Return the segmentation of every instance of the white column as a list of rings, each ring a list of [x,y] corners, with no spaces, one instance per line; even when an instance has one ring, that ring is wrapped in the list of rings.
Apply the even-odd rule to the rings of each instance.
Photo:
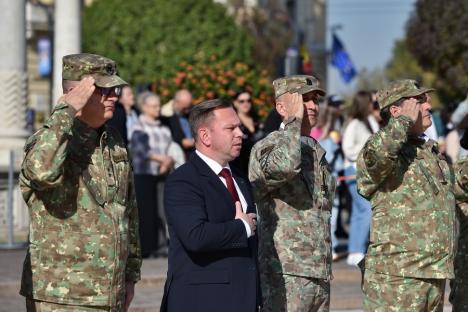
[[[2,24],[2,35],[0,39],[0,154],[0,175],[5,178],[9,169],[10,157],[10,151],[14,150],[13,170],[18,172],[25,140],[27,136],[25,114],[27,95],[26,52],[26,31],[25,0],[0,0],[0,20]],[[29,219],[23,214],[27,211],[19,194],[19,189],[16,185],[13,189],[15,193],[12,204],[13,224],[14,228],[24,227]],[[9,221],[10,214],[7,210],[8,204],[8,192],[3,183],[0,189],[0,237],[2,241],[6,238],[7,228]]]
[[[9,161],[9,150],[12,149],[21,153],[27,134],[25,130],[25,112],[27,96],[26,53],[26,44],[25,31],[26,27],[25,12],[25,0],[0,0],[0,17],[3,31],[0,40],[0,110],[0,171],[5,171]]]
[[[62,93],[61,81],[62,77],[62,59],[64,55],[79,53],[81,52],[81,0],[55,0],[55,15],[54,38],[54,69],[53,104],[57,104],[55,103]]]

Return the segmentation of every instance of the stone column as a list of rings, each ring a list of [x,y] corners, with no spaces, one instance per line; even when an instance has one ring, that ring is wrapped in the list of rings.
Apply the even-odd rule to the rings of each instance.
[[[81,53],[81,0],[55,0],[55,15],[54,38],[54,69],[53,104],[56,104],[57,99],[62,95],[61,79],[62,61],[63,56],[70,54]]]
[[[26,31],[25,0],[0,0],[0,20],[2,24],[2,35],[0,39],[0,162],[0,216],[0,237],[3,242],[10,224],[17,228],[19,224],[27,223],[27,219],[24,215],[25,209],[17,186],[13,186],[14,197],[10,195],[6,186],[10,160],[10,151],[14,151],[13,168],[13,174],[16,178],[13,183],[17,182],[17,174],[21,160],[25,139],[28,134],[25,129],[26,123],[25,114],[27,95],[26,52]],[[11,213],[15,217],[11,220]],[[8,249],[14,245],[7,245]],[[7,207],[13,208],[11,211]]]
[[[26,123],[25,114],[27,95],[26,52],[26,39],[25,0],[0,0],[0,19],[2,22],[2,35],[0,41],[0,52],[2,56],[0,58],[0,107],[1,111],[0,118],[0,171],[5,172],[9,162],[9,150],[14,149],[20,156],[27,134],[25,127]]]

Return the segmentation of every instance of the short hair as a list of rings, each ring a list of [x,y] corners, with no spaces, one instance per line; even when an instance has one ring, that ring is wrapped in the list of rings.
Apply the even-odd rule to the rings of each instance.
[[[150,91],[145,91],[138,95],[137,104],[139,110],[142,111],[142,109],[146,102],[149,98],[154,97],[159,101],[160,101],[160,97],[156,94]]]
[[[181,89],[177,91],[174,96],[173,100],[177,102],[180,101],[180,97],[184,94],[188,94],[188,95],[192,96],[191,92],[187,89]]]
[[[70,80],[64,79],[62,79],[62,89],[64,94],[68,93],[70,91],[69,89],[76,86],[79,81]]]
[[[406,98],[400,98],[400,99],[393,103],[385,107],[380,111],[381,123],[382,127],[387,125],[390,120],[390,119],[392,116],[390,112],[390,107],[393,106],[401,106],[401,105]]]
[[[214,115],[214,110],[222,108],[229,108],[229,107],[233,108],[232,102],[226,99],[215,99],[211,100],[208,100],[194,106],[191,110],[189,117],[189,122],[191,131],[194,139],[197,139],[197,133],[200,127],[208,122]]]

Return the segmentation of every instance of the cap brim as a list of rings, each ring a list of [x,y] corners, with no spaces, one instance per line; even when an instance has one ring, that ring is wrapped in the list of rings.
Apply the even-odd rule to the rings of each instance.
[[[403,95],[402,98],[405,97],[411,97],[418,96],[422,94],[435,91],[435,89],[431,88],[421,88],[417,90],[415,90],[412,92],[408,92],[408,93]]]
[[[323,89],[316,87],[308,85],[305,86],[301,88],[297,91],[300,94],[305,94],[314,91],[318,93],[319,95],[324,96],[326,95],[326,93]]]
[[[118,76],[116,75],[106,76],[102,75],[97,74],[93,75],[92,75],[95,79],[95,84],[100,87],[106,88],[120,86],[124,85],[128,85],[128,83]]]

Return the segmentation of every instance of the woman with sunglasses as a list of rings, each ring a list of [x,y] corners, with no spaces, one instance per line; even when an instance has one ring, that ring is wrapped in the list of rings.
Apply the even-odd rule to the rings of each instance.
[[[256,142],[264,137],[263,125],[259,123],[256,117],[252,111],[251,93],[246,90],[241,90],[235,95],[233,103],[236,111],[241,122],[241,126],[240,127],[243,133],[242,148],[239,157],[235,159],[232,163],[247,176],[248,174],[248,165],[251,149]]]

